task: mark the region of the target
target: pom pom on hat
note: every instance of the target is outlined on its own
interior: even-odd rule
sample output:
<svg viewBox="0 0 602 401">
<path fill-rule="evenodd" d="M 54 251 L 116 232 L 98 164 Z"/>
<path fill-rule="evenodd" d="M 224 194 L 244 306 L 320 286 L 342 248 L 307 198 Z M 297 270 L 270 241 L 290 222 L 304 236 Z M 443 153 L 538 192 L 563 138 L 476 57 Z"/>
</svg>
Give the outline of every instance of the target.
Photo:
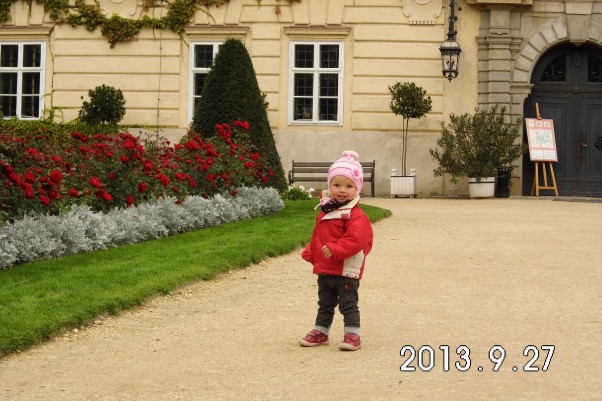
<svg viewBox="0 0 602 401">
<path fill-rule="evenodd" d="M 332 165 L 329 170 L 327 184 L 329 188 L 332 180 L 336 176 L 344 176 L 352 180 L 357 190 L 357 195 L 361 192 L 363 185 L 363 169 L 360 162 L 358 160 L 359 156 L 355 151 L 347 150 L 343 152 L 343 156 L 335 162 Z"/>
</svg>

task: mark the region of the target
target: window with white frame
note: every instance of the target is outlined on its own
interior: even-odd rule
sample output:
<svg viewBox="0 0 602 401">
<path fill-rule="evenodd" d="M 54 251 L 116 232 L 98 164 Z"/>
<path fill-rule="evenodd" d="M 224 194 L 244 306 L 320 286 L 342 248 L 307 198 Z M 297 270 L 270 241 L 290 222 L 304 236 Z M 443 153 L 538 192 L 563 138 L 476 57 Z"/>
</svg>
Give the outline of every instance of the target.
<svg viewBox="0 0 602 401">
<path fill-rule="evenodd" d="M 0 42 L 0 98 L 1 112 L 4 118 L 15 118 L 26 120 L 40 119 L 43 112 L 43 101 L 45 46 L 44 42 Z"/>
<path fill-rule="evenodd" d="M 342 42 L 291 42 L 290 57 L 289 104 L 289 123 L 322 124 L 338 125 L 342 123 L 343 87 L 343 51 L 344 47 Z"/>
<path fill-rule="evenodd" d="M 190 73 L 189 96 L 189 121 L 192 121 L 196 107 L 201 96 L 207 75 L 213 65 L 214 59 L 219 49 L 219 46 L 224 42 L 192 42 L 190 48 Z"/>
</svg>

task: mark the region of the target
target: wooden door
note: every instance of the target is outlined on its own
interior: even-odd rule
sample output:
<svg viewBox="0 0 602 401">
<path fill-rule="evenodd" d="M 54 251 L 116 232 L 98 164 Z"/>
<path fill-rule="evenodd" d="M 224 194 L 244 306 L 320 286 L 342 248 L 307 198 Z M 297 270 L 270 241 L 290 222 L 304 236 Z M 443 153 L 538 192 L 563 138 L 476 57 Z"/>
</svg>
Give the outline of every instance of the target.
<svg viewBox="0 0 602 401">
<path fill-rule="evenodd" d="M 530 97 L 525 101 L 524 116 L 531 118 L 536 117 L 535 106 L 538 102 L 542 118 L 553 119 L 559 160 L 553 164 L 560 196 L 583 196 L 602 197 L 602 49 L 593 45 L 583 45 L 579 47 L 567 44 L 556 47 L 544 55 L 535 67 L 532 77 L 533 89 Z M 523 163 L 523 194 L 530 195 L 534 174 L 534 165 L 526 154 Z M 543 191 L 544 196 L 554 194 Z"/>
</svg>

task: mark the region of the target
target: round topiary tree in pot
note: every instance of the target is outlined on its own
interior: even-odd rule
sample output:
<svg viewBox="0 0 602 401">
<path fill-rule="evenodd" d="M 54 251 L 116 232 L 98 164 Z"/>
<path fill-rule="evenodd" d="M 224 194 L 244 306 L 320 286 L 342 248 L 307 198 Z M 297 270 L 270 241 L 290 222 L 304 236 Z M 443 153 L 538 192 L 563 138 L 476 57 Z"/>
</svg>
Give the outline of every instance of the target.
<svg viewBox="0 0 602 401">
<path fill-rule="evenodd" d="M 390 108 L 393 113 L 403 118 L 402 127 L 402 147 L 401 151 L 402 159 L 402 165 L 401 176 L 392 176 L 392 196 L 401 195 L 411 196 L 415 195 L 415 175 L 407 175 L 407 155 L 409 122 L 411 118 L 421 118 L 431 111 L 432 107 L 432 101 L 430 96 L 426 96 L 426 90 L 412 82 L 397 83 L 392 86 L 388 86 L 391 96 Z"/>
</svg>

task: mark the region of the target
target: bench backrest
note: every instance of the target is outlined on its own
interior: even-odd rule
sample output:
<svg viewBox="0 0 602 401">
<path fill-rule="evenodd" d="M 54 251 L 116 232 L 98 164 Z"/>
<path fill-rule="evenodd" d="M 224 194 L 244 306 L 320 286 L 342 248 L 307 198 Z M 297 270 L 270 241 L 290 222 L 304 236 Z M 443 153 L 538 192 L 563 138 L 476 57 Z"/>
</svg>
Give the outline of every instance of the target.
<svg viewBox="0 0 602 401">
<path fill-rule="evenodd" d="M 292 170 L 295 175 L 299 175 L 311 173 L 312 174 L 327 174 L 329 169 L 334 162 L 295 162 L 293 159 L 292 166 Z M 374 177 L 375 161 L 370 162 L 360 162 L 362 166 L 364 173 L 364 180 L 370 180 Z"/>
</svg>

